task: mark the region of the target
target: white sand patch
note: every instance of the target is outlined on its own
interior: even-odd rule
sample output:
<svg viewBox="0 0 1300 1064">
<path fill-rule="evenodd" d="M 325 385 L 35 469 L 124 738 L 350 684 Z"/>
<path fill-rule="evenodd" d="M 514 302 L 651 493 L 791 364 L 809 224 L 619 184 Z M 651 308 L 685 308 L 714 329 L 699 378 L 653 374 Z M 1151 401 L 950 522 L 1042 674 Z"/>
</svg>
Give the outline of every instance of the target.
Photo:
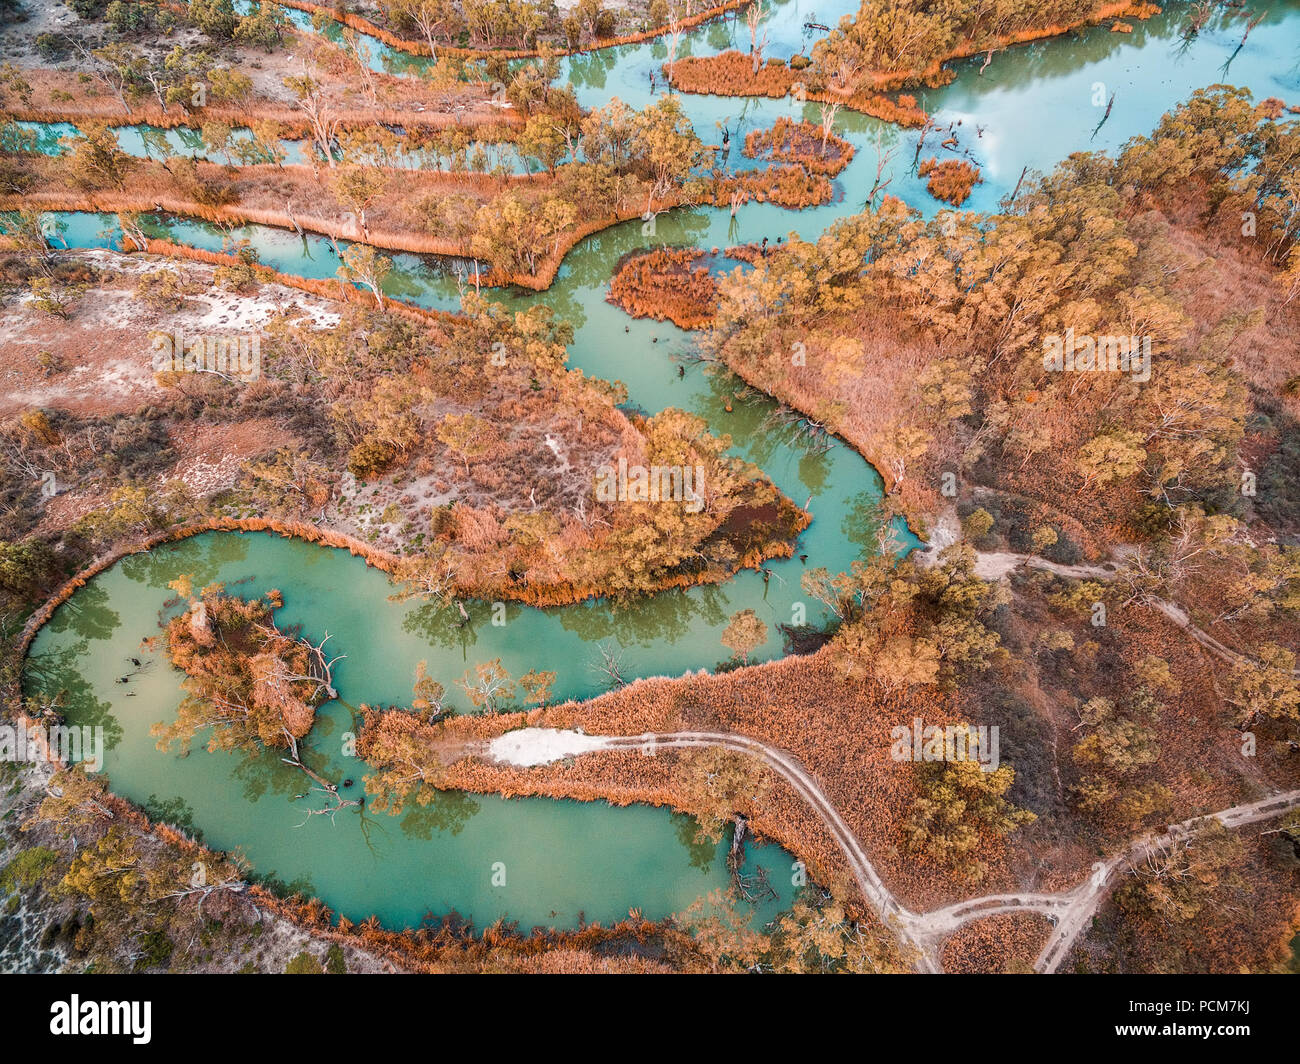
<svg viewBox="0 0 1300 1064">
<path fill-rule="evenodd" d="M 571 468 L 567 453 L 563 448 L 560 440 L 551 433 L 547 432 L 545 438 L 545 444 L 561 464 L 560 473 L 568 472 Z"/>
<path fill-rule="evenodd" d="M 237 483 L 248 456 L 237 454 L 227 454 L 214 462 L 202 457 L 196 458 L 171 471 L 159 475 L 158 480 L 161 485 L 178 476 L 190 491 L 199 497 L 206 497 L 218 491 L 233 487 Z"/>
<path fill-rule="evenodd" d="M 250 330 L 265 325 L 277 312 L 286 311 L 303 316 L 294 319 L 296 325 L 309 323 L 313 328 L 333 328 L 340 322 L 342 316 L 319 305 L 303 307 L 291 297 L 291 290 L 273 285 L 263 285 L 255 297 L 243 296 L 232 293 L 226 295 L 213 291 L 188 298 L 207 304 L 207 310 L 194 318 L 191 327 L 201 330 Z"/>
<path fill-rule="evenodd" d="M 252 329 L 262 326 L 278 313 L 288 312 L 295 324 L 308 324 L 316 328 L 334 328 L 342 318 L 336 303 L 284 285 L 265 283 L 257 286 L 254 294 L 246 295 L 210 287 L 206 292 L 186 293 L 187 308 L 165 316 L 191 329 L 205 331 Z M 207 264 L 175 261 L 155 256 L 129 255 L 102 249 L 77 252 L 80 257 L 105 270 L 131 276 L 165 270 L 211 284 L 215 269 Z M 103 319 L 114 323 L 138 313 L 138 298 L 132 290 L 101 288 L 95 291 L 93 303 L 107 311 Z M 129 306 L 106 307 L 110 299 Z M 201 310 L 193 304 L 203 304 Z"/>
<path fill-rule="evenodd" d="M 925 548 L 916 550 L 912 556 L 920 567 L 927 568 L 936 564 L 942 551 L 961 539 L 961 525 L 954 506 L 949 506 L 938 518 L 930 532 L 929 540 Z"/>
<path fill-rule="evenodd" d="M 488 745 L 487 754 L 490 759 L 520 767 L 528 767 L 550 763 L 565 758 L 606 748 L 612 741 L 607 737 L 586 735 L 578 731 L 541 728 L 524 728 L 507 733 L 492 740 Z"/>
</svg>

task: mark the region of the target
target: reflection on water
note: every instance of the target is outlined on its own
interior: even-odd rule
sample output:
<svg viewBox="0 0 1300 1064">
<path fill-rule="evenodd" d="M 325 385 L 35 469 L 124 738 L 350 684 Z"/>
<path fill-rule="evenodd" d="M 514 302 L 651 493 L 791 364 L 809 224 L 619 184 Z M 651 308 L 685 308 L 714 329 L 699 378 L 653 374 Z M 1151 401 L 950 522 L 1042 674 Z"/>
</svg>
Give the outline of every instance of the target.
<svg viewBox="0 0 1300 1064">
<path fill-rule="evenodd" d="M 663 810 L 439 792 L 428 806 L 413 805 L 395 817 L 352 806 L 331 817 L 311 814 L 327 804 L 302 773 L 271 752 L 208 752 L 200 742 L 189 755 L 159 751 L 148 731 L 153 722 L 171 718 L 182 696 L 179 676 L 160 649 L 143 648 L 140 640 L 157 634 L 175 608 L 168 581 L 190 571 L 248 596 L 279 586 L 287 599 L 277 622 L 318 642 L 327 629 L 344 657 L 334 670 L 342 698 L 321 708 L 302 755 L 322 776 L 354 782 L 343 793 L 360 797 L 368 766 L 350 754 L 357 704 L 409 704 L 416 661 L 424 660 L 450 691 L 469 663 L 500 655 L 515 676 L 545 661 L 562 673 L 556 697 L 598 689 L 583 661 L 594 648 L 562 623 L 572 613 L 510 607 L 506 629 L 492 626 L 485 604 L 469 604 L 476 624 L 456 629 L 457 616 L 390 599 L 392 587 L 384 575 L 344 552 L 264 533 L 211 533 L 159 547 L 148 556 L 132 556 L 86 584 L 36 637 L 25 678 L 28 695 L 62 699 L 70 724 L 106 727 L 105 772 L 114 790 L 139 803 L 158 819 L 202 834 L 209 846 L 243 851 L 258 876 L 303 887 L 352 920 L 375 914 L 388 926 L 414 926 L 428 913 L 459 912 L 481 925 L 504 916 L 532 925 L 577 926 L 579 916 L 613 922 L 636 906 L 653 919 L 684 909 L 700 894 L 727 884 L 726 845 L 702 847 L 684 838 L 680 824 Z M 605 603 L 579 607 L 604 637 L 637 614 Z M 766 866 L 788 867 L 790 856 L 771 846 L 751 849 Z M 663 652 L 643 617 L 644 639 Z M 765 921 L 780 907 L 771 901 L 758 914 Z M 504 866 L 505 884 L 494 885 L 495 866 Z M 114 604 L 111 624 L 103 619 L 108 601 Z"/>
</svg>

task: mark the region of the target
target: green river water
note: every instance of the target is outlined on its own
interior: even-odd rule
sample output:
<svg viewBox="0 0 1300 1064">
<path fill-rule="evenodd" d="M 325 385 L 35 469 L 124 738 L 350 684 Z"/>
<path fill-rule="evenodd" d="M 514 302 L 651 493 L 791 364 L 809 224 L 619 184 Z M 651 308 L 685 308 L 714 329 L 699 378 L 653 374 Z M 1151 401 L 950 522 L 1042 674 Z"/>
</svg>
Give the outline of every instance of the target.
<svg viewBox="0 0 1300 1064">
<path fill-rule="evenodd" d="M 36 637 L 28 668 L 28 689 L 68 690 L 71 723 L 104 725 L 111 745 L 104 765 L 115 790 L 168 820 L 196 829 L 214 847 L 242 849 L 257 872 L 299 885 L 351 919 L 377 914 L 387 926 L 408 926 L 453 909 L 481 925 L 503 915 L 528 926 L 616 920 L 634 906 L 653 919 L 680 911 L 703 892 L 726 884 L 725 847 L 694 845 L 692 821 L 652 808 L 448 794 L 431 807 L 394 818 L 344 811 L 335 819 L 305 816 L 304 777 L 271 757 L 159 753 L 148 735 L 149 725 L 174 713 L 181 679 L 160 654 L 141 654 L 140 639 L 157 634 L 172 579 L 184 572 L 252 597 L 277 586 L 286 600 L 279 617 L 316 641 L 330 632 L 340 698 L 322 711 L 310 745 L 334 777 L 361 780 L 367 766 L 341 753 L 358 702 L 408 704 L 415 663 L 423 658 L 448 691 L 469 665 L 499 656 L 513 675 L 534 667 L 557 670 L 555 697 L 585 696 L 603 689 L 593 666 L 601 643 L 620 652 L 625 676 L 673 675 L 714 666 L 727 655 L 718 638 L 732 611 L 753 607 L 772 632 L 759 661 L 782 653 L 777 628 L 803 607 L 811 624 L 826 620 L 820 608 L 800 595 L 799 578 L 806 565 L 840 570 L 875 548 L 881 480 L 862 458 L 840 443 L 818 457 L 801 454 L 761 427 L 768 402 L 727 404 L 742 387 L 735 377 L 692 369 L 680 380 L 672 356 L 688 349 L 690 336 L 667 324 L 632 320 L 603 299 L 618 257 L 652 243 L 722 246 L 795 232 L 810 240 L 835 220 L 860 210 L 875 175 L 877 152 L 894 150 L 888 192 L 929 213 L 936 206 L 909 170 L 918 134 L 842 111 L 836 129 L 854 143 L 858 156 L 836 183 L 836 202 L 798 213 L 751 203 L 734 219 L 721 209 L 678 210 L 658 217 L 651 236 L 635 221 L 595 235 L 575 247 L 545 293 L 500 290 L 493 297 L 515 308 L 543 301 L 576 326 L 569 363 L 594 376 L 623 380 L 635 407 L 652 413 L 671 406 L 696 412 L 815 516 L 792 559 L 771 564 L 771 581 L 747 571 L 722 586 L 667 593 L 626 606 L 597 602 L 546 611 L 510 605 L 505 627 L 492 626 L 489 604 L 472 604 L 468 629 L 433 608 L 391 603 L 387 578 L 343 552 L 263 534 L 209 534 L 126 559 L 80 590 Z M 1044 171 L 1077 150 L 1114 150 L 1198 87 L 1224 81 L 1300 103 L 1300 2 L 1276 2 L 1225 71 L 1243 26 L 1211 24 L 1190 46 L 1180 41 L 1181 3 L 1125 35 L 1098 29 L 1003 52 L 979 75 L 982 58 L 958 63 L 955 83 L 917 95 L 984 172 L 967 208 L 992 211 L 1027 167 Z M 616 95 L 637 108 L 652 102 L 648 74 L 667 56 L 661 41 L 569 58 L 564 70 L 587 107 Z M 684 109 L 705 141 L 719 142 L 725 125 L 735 152 L 745 132 L 783 115 L 817 117 L 797 102 L 681 95 Z M 241 230 L 269 266 L 300 276 L 333 277 L 339 263 L 324 240 L 253 226 Z M 456 308 L 455 263 L 399 254 L 385 288 L 393 297 L 430 307 Z M 811 46 L 804 21 L 832 22 L 855 5 L 787 2 L 771 9 L 769 55 L 787 56 Z M 762 923 L 791 901 L 793 858 L 778 846 L 750 846 L 748 867 L 764 866 L 779 894 L 755 912 Z M 61 239 L 70 247 L 114 247 L 119 237 L 110 216 L 60 215 Z M 748 29 L 725 19 L 687 34 L 679 55 L 748 46 Z M 223 235 L 204 223 L 157 217 L 150 227 L 178 242 L 219 251 Z M 413 74 L 421 64 L 371 42 L 375 67 Z M 1092 105 L 1098 83 L 1115 109 L 1094 136 L 1103 109 Z M 46 126 L 41 140 L 48 151 L 71 130 Z M 128 684 L 117 684 L 135 655 L 147 664 Z M 128 128 L 118 132 L 129 151 L 140 138 Z M 918 542 L 904 529 L 897 529 L 901 550 Z"/>
</svg>

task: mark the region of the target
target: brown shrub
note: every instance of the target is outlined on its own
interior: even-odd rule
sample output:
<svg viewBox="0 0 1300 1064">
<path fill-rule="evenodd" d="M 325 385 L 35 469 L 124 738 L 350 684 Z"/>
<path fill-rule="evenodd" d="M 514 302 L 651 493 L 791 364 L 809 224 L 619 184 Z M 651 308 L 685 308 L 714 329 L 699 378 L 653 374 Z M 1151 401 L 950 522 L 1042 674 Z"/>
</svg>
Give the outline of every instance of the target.
<svg viewBox="0 0 1300 1064">
<path fill-rule="evenodd" d="M 970 195 L 974 185 L 982 182 L 979 169 L 963 160 L 950 159 L 939 163 L 936 158 L 932 157 L 920 163 L 919 174 L 923 177 L 928 177 L 927 190 L 931 196 L 959 207 Z"/>
</svg>

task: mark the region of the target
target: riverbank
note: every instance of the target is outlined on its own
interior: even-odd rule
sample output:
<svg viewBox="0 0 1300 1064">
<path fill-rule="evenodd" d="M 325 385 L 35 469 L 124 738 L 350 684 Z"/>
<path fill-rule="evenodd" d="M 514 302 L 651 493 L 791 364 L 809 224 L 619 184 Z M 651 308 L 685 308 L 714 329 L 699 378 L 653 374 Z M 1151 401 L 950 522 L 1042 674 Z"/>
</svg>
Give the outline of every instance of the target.
<svg viewBox="0 0 1300 1064">
<path fill-rule="evenodd" d="M 670 33 L 687 30 L 748 6 L 752 0 L 729 0 L 677 18 L 673 25 L 660 25 L 643 30 L 611 37 L 594 37 L 581 47 L 534 48 L 530 49 L 470 48 L 441 43 L 432 49 L 428 42 L 399 37 L 357 14 L 312 3 L 307 0 L 278 0 L 280 6 L 298 10 L 348 27 L 378 40 L 389 47 L 409 55 L 429 57 L 451 57 L 470 60 L 487 58 L 520 59 L 580 55 L 599 50 L 649 41 Z"/>
<path fill-rule="evenodd" d="M 865 69 L 847 59 L 826 71 L 818 70 L 816 48 L 811 62 L 803 55 L 795 57 L 801 64 L 770 59 L 756 66 L 753 55 L 734 50 L 708 56 L 685 56 L 663 63 L 664 78 L 677 90 L 688 93 L 744 97 L 790 98 L 832 106 L 840 106 L 907 128 L 924 127 L 930 119 L 912 96 L 904 94 L 891 101 L 884 93 L 915 87 L 933 87 L 945 84 L 955 76 L 946 65 L 987 51 L 990 59 L 995 51 L 1060 36 L 1108 21 L 1129 18 L 1143 21 L 1161 10 L 1151 3 L 1124 1 L 1102 4 L 1096 12 L 1075 22 L 1031 28 L 985 40 L 961 42 L 923 67 L 882 71 Z"/>
</svg>

